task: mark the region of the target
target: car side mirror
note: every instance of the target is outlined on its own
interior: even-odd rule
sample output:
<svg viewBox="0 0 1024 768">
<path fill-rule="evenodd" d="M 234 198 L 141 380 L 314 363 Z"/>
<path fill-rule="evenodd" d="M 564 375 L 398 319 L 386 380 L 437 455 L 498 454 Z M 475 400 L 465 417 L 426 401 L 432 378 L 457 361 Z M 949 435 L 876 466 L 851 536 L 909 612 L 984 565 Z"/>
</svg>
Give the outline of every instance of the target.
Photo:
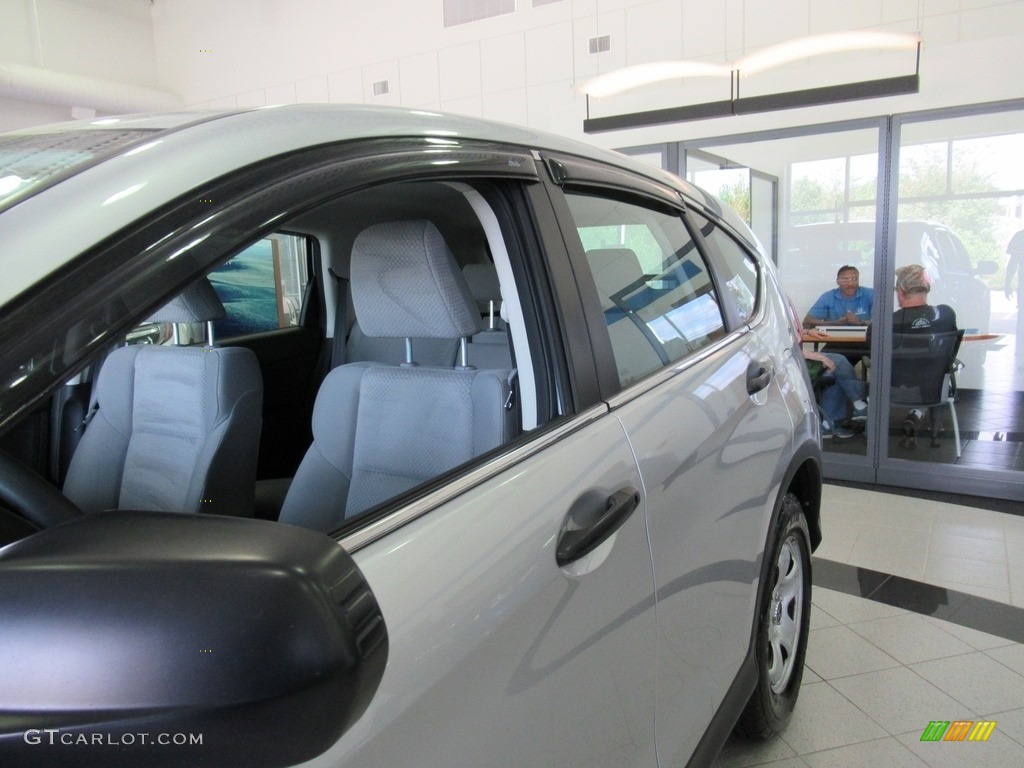
<svg viewBox="0 0 1024 768">
<path fill-rule="evenodd" d="M 0 548 L 0 765 L 127 766 L 233 765 L 286 766 L 309 760 L 330 748 L 363 713 L 379 685 L 388 655 L 388 635 L 377 602 L 352 558 L 331 538 L 306 529 L 263 521 L 202 515 L 114 511 L 83 516 Z"/>
<path fill-rule="evenodd" d="M 975 274 L 983 276 L 996 274 L 998 272 L 999 266 L 996 261 L 988 260 L 983 260 L 978 262 L 975 268 Z"/>
</svg>

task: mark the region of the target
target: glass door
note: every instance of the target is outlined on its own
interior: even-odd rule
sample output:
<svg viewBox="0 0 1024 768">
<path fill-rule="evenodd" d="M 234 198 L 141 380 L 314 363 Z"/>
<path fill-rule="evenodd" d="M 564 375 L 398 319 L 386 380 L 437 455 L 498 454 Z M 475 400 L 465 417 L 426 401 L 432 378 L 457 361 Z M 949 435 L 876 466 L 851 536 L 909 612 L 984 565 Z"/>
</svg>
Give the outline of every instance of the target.
<svg viewBox="0 0 1024 768">
<path fill-rule="evenodd" d="M 816 380 L 816 399 L 824 428 L 825 477 L 1024 501 L 1024 235 L 1024 101 L 666 144 L 658 150 L 664 168 L 677 156 L 682 175 L 730 203 L 751 226 L 778 265 L 781 283 L 805 326 L 804 352 Z M 926 398 L 911 372 L 942 366 L 944 353 L 954 360 Z M 949 329 L 953 341 L 923 338 Z"/>
<path fill-rule="evenodd" d="M 774 262 L 778 263 L 778 217 L 778 177 L 706 151 L 692 149 L 686 151 L 683 156 L 684 169 L 683 174 L 687 180 L 714 194 L 733 208 L 750 227 Z"/>
<path fill-rule="evenodd" d="M 1004 496 L 1024 498 L 1024 336 L 1020 309 L 1024 252 L 1024 110 L 969 114 L 943 119 L 906 119 L 897 123 L 898 157 L 893 240 L 891 330 L 885 339 L 889 408 L 882 426 L 888 441 L 879 473 L 880 481 L 927 483 L 934 488 L 991 495 L 993 483 L 1004 484 Z M 932 365 L 940 351 L 917 336 L 937 337 L 944 330 L 963 330 L 963 337 L 955 354 L 955 372 L 925 399 L 940 403 L 923 402 L 921 392 L 940 371 L 916 377 L 901 372 L 909 355 L 922 355 L 915 368 Z"/>
<path fill-rule="evenodd" d="M 874 479 L 873 458 L 869 452 L 873 435 L 867 416 L 867 371 L 860 361 L 867 356 L 866 333 L 871 314 L 875 268 L 876 220 L 879 215 L 879 151 L 882 123 L 871 119 L 853 127 L 830 127 L 796 136 L 744 137 L 744 141 L 683 146 L 686 177 L 729 203 L 748 221 L 777 264 L 782 285 L 800 318 L 807 319 L 804 352 L 815 380 L 818 408 L 826 434 L 825 445 L 828 474 L 858 480 Z M 848 292 L 856 300 L 863 297 L 860 317 L 851 323 L 838 308 Z M 810 322 L 814 311 L 821 316 Z"/>
</svg>

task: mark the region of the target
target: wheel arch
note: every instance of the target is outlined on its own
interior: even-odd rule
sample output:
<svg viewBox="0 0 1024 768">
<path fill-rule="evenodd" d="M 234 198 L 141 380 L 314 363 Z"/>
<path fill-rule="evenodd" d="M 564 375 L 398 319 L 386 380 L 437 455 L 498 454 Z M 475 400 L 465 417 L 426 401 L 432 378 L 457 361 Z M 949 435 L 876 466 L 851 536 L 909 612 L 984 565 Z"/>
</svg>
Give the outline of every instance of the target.
<svg viewBox="0 0 1024 768">
<path fill-rule="evenodd" d="M 773 529 L 786 493 L 793 493 L 799 501 L 803 509 L 810 535 L 811 552 L 815 551 L 822 540 L 821 518 L 820 514 L 822 485 L 822 477 L 820 449 L 812 442 L 803 445 L 795 454 L 787 472 L 775 505 L 772 524 Z"/>
<path fill-rule="evenodd" d="M 756 657 L 757 632 L 761 610 L 761 588 L 770 565 L 768 556 L 762 555 L 759 569 L 758 592 L 746 656 L 719 708 L 687 763 L 687 768 L 706 765 L 714 760 L 737 723 L 756 688 L 758 676 L 758 663 Z M 799 445 L 791 458 L 783 475 L 765 538 L 765 551 L 770 552 L 774 544 L 784 499 L 788 493 L 793 493 L 799 501 L 807 522 L 812 552 L 821 541 L 820 510 L 822 474 L 820 445 L 816 441 L 808 440 Z"/>
</svg>

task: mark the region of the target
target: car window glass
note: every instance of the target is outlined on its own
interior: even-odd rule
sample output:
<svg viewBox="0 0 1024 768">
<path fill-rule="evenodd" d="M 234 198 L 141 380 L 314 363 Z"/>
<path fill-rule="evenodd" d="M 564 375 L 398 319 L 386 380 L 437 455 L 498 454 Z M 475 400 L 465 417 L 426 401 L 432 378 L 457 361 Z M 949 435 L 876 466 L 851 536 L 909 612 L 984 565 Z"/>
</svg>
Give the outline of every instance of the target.
<svg viewBox="0 0 1024 768">
<path fill-rule="evenodd" d="M 589 226 L 578 230 L 585 250 L 589 251 L 602 248 L 628 248 L 636 254 L 641 268 L 645 273 L 654 273 L 660 269 L 664 252 L 646 224 L 628 224 Z"/>
<path fill-rule="evenodd" d="M 921 253 L 922 263 L 926 268 L 933 279 L 940 267 L 941 257 L 938 248 L 931 237 L 927 233 L 923 233 L 921 241 Z"/>
<path fill-rule="evenodd" d="M 344 358 L 321 383 L 312 417 L 313 437 L 277 514 L 278 521 L 325 531 L 354 530 L 389 512 L 395 500 L 498 448 L 544 419 L 549 405 L 538 403 L 537 377 L 530 347 L 545 344 L 535 324 L 526 322 L 513 273 L 511 249 L 486 195 L 512 195 L 515 190 L 454 180 L 446 183 L 422 181 L 381 184 L 330 199 L 303 214 L 306 221 L 331 222 L 320 255 L 322 272 L 336 276 L 336 290 L 326 297 L 328 328 L 347 327 L 347 342 L 331 341 L 332 354 Z M 339 469 L 346 480 L 336 495 L 322 491 L 336 482 Z M 259 257 L 251 248 L 238 256 Z"/>
<path fill-rule="evenodd" d="M 567 198 L 602 306 L 621 383 L 625 386 L 704 347 L 723 334 L 724 326 L 719 301 L 707 268 L 680 216 L 637 204 L 586 194 L 569 193 Z M 634 249 L 635 244 L 643 249 L 643 257 Z"/>
<path fill-rule="evenodd" d="M 687 215 L 703 236 L 711 259 L 715 260 L 723 274 L 723 292 L 727 292 L 736 308 L 740 322 L 747 322 L 756 310 L 759 284 L 756 262 L 731 236 L 704 216 L 692 212 Z"/>
<path fill-rule="evenodd" d="M 960 239 L 950 232 L 945 230 L 938 230 L 934 235 L 942 253 L 942 267 L 944 273 L 951 273 L 970 274 L 972 270 L 970 258 Z"/>
<path fill-rule="evenodd" d="M 214 322 L 216 338 L 223 339 L 298 325 L 303 295 L 307 281 L 307 238 L 295 235 L 276 233 L 256 242 L 239 253 L 209 274 L 209 279 L 225 307 L 226 316 Z"/>
</svg>

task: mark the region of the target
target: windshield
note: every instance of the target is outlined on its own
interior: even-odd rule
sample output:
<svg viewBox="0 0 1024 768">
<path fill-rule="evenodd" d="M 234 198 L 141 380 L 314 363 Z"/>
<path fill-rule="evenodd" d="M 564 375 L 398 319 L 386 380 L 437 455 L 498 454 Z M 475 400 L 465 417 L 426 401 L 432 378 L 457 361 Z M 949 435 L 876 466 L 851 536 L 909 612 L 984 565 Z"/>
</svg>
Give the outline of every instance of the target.
<svg viewBox="0 0 1024 768">
<path fill-rule="evenodd" d="M 0 213 L 56 181 L 79 172 L 85 168 L 119 153 L 127 147 L 151 136 L 158 131 L 151 129 L 135 129 L 125 130 L 96 129 L 90 130 L 57 131 L 52 133 L 10 134 L 0 135 Z"/>
</svg>

